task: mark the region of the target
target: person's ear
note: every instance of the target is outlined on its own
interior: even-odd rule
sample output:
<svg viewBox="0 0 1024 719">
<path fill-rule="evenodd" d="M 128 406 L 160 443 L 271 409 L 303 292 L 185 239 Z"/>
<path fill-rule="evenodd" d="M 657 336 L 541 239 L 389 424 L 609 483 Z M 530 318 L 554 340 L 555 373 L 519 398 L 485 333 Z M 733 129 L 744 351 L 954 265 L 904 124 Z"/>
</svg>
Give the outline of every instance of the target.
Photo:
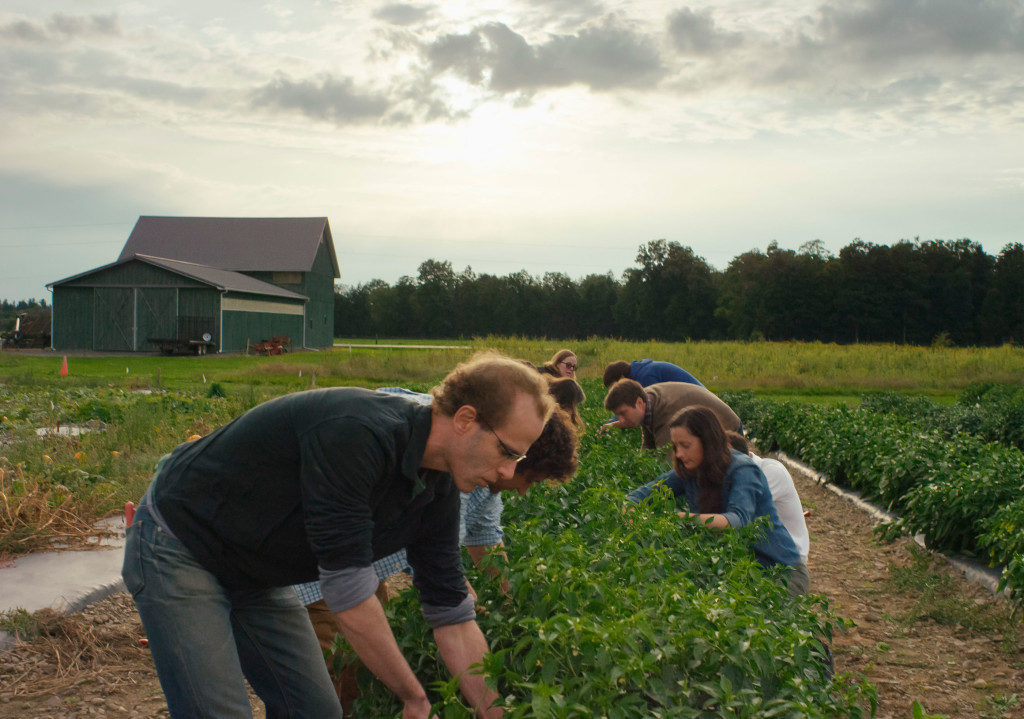
<svg viewBox="0 0 1024 719">
<path fill-rule="evenodd" d="M 472 405 L 463 405 L 458 408 L 453 416 L 453 425 L 457 434 L 466 434 L 474 430 L 477 423 L 478 417 L 477 410 Z"/>
<path fill-rule="evenodd" d="M 638 410 L 644 410 L 645 408 L 646 402 L 645 398 L 642 396 L 638 397 L 633 407 Z"/>
</svg>

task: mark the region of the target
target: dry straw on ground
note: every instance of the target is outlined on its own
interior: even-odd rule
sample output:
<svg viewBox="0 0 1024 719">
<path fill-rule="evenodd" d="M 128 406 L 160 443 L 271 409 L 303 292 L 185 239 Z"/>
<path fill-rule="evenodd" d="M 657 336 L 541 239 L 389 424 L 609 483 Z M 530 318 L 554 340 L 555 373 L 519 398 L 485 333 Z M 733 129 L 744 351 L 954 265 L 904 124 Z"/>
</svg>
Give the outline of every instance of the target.
<svg viewBox="0 0 1024 719">
<path fill-rule="evenodd" d="M 73 499 L 70 491 L 58 485 L 47 488 L 30 477 L 26 477 L 20 467 L 9 466 L 0 469 L 0 553 L 24 553 L 40 549 L 50 549 L 54 540 L 58 540 L 69 547 L 84 546 L 87 541 L 100 533 L 86 518 L 93 514 L 87 507 L 83 507 Z M 4 458 L 0 458 L 0 465 L 5 463 Z"/>
<path fill-rule="evenodd" d="M 121 622 L 96 620 L 102 613 L 109 613 L 110 607 L 90 607 L 80 614 L 63 615 L 51 610 L 41 610 L 35 613 L 31 641 L 21 642 L 0 657 L 5 694 L 9 693 L 9 699 L 19 698 L 48 697 L 70 692 L 83 676 L 113 689 L 130 681 L 139 654 L 137 630 L 132 625 Z M 125 594 L 108 600 L 124 612 L 134 612 L 134 605 Z"/>
</svg>

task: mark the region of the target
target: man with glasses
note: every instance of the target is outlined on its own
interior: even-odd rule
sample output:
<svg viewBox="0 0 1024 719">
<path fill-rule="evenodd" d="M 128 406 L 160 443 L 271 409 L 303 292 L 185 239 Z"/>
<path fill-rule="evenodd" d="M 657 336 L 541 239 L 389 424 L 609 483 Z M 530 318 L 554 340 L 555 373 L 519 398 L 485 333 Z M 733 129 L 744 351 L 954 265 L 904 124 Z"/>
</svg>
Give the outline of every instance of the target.
<svg viewBox="0 0 1024 719">
<path fill-rule="evenodd" d="M 404 701 L 403 717 L 429 717 L 430 705 L 425 692 L 399 650 L 375 593 L 379 583 L 370 563 L 405 546 L 423 609 L 447 668 L 460 679 L 462 693 L 482 718 L 503 715 L 481 675 L 466 671 L 488 651 L 465 582 L 459 547 L 459 494 L 512 479 L 519 460 L 540 435 L 554 407 L 543 378 L 523 364 L 494 353 L 484 353 L 460 365 L 434 390 L 432 408 L 356 387 L 299 392 L 261 404 L 206 437 L 176 449 L 158 471 L 128 533 L 123 575 L 141 615 L 172 716 L 238 717 L 250 715 L 244 676 L 267 706 L 267 717 L 341 717 L 341 709 L 306 611 L 291 586 L 319 577 L 324 597 L 361 661 Z"/>
<path fill-rule="evenodd" d="M 501 478 L 493 484 L 460 494 L 460 545 L 464 546 L 477 568 L 492 576 L 501 576 L 502 591 L 508 592 L 508 580 L 500 568 L 507 564 L 502 523 L 503 492 L 514 491 L 523 496 L 533 485 L 546 480 L 557 482 L 567 481 L 577 470 L 578 436 L 574 425 L 566 412 L 559 407 L 549 418 L 540 437 L 532 444 L 526 456 L 516 456 L 516 470 L 510 479 Z M 351 714 L 355 701 L 360 695 L 358 684 L 359 665 L 355 662 L 340 669 L 335 666 L 334 654 L 336 635 L 344 632 L 323 599 L 319 581 L 294 587 L 310 616 L 345 715 Z M 372 565 L 379 581 L 377 596 L 384 605 L 392 598 L 394 590 L 385 582 L 390 577 L 405 571 L 411 573 L 406 553 L 403 549 L 395 553 L 377 560 Z M 433 403 L 433 396 L 399 387 L 381 387 L 376 391 L 400 396 L 428 407 Z M 484 559 L 492 553 L 504 560 L 497 564 L 484 565 Z M 476 591 L 467 581 L 467 586 L 476 601 Z M 510 460 L 515 451 L 505 445 Z M 498 444 L 505 444 L 497 435 Z"/>
</svg>

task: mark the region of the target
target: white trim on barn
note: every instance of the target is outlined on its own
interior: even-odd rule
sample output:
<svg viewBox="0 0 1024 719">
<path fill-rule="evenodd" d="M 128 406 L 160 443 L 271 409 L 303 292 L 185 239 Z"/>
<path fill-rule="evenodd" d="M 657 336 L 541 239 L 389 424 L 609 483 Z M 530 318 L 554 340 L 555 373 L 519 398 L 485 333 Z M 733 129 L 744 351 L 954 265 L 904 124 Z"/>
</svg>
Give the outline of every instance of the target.
<svg viewBox="0 0 1024 719">
<path fill-rule="evenodd" d="M 296 315 L 304 315 L 304 306 L 295 304 L 260 300 L 225 297 L 222 301 L 222 311 L 231 311 Z"/>
</svg>

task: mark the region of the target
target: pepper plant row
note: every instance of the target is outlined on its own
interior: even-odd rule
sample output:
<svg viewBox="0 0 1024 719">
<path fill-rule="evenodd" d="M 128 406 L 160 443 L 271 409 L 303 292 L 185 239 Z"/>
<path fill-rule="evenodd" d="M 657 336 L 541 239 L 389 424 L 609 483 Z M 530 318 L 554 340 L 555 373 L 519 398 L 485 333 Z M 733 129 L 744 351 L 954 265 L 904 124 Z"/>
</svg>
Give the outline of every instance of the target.
<svg viewBox="0 0 1024 719">
<path fill-rule="evenodd" d="M 874 411 L 890 413 L 919 424 L 924 428 L 941 430 L 948 438 L 961 433 L 974 435 L 986 441 L 997 442 L 1024 450 L 1024 388 L 1016 385 L 1002 385 L 986 383 L 969 386 L 962 391 L 956 403 L 952 405 L 940 405 L 925 397 L 882 393 L 865 395 L 862 399 L 861 407 Z"/>
<path fill-rule="evenodd" d="M 1005 588 L 1016 602 L 1024 603 L 1024 453 L 1015 447 L 985 441 L 977 436 L 947 431 L 905 419 L 898 413 L 879 412 L 871 402 L 857 409 L 842 407 L 825 407 L 758 400 L 749 393 L 734 393 L 725 395 L 763 451 L 782 450 L 805 461 L 837 483 L 861 491 L 865 497 L 898 514 L 900 519 L 879 529 L 883 537 L 892 538 L 903 533 L 922 533 L 930 548 L 979 557 L 994 566 L 1003 566 L 1000 588 Z"/>
<path fill-rule="evenodd" d="M 874 688 L 860 676 L 829 677 L 821 648 L 843 624 L 820 596 L 791 600 L 784 588 L 754 562 L 748 549 L 755 527 L 721 533 L 678 520 L 671 497 L 624 513 L 625 492 L 665 471 L 663 456 L 639 451 L 634 432 L 595 437 L 589 432 L 582 439 L 580 471 L 566 486 L 536 487 L 522 497 L 507 497 L 504 516 L 511 595 L 503 596 L 496 581 L 476 571 L 470 575 L 484 609 L 477 617 L 492 649 L 485 662 L 486 678 L 502 697 L 508 717 L 648 718 L 653 717 L 873 717 L 877 698 Z M 441 717 L 472 717 L 440 663 L 413 592 L 406 592 L 386 607 L 402 650 L 421 680 L 433 683 L 435 706 Z M 364 694 L 355 706 L 359 716 L 398 716 L 401 709 L 392 694 L 365 672 L 361 676 Z M 602 393 L 595 388 L 588 403 L 591 426 L 606 419 L 597 405 Z"/>
</svg>

